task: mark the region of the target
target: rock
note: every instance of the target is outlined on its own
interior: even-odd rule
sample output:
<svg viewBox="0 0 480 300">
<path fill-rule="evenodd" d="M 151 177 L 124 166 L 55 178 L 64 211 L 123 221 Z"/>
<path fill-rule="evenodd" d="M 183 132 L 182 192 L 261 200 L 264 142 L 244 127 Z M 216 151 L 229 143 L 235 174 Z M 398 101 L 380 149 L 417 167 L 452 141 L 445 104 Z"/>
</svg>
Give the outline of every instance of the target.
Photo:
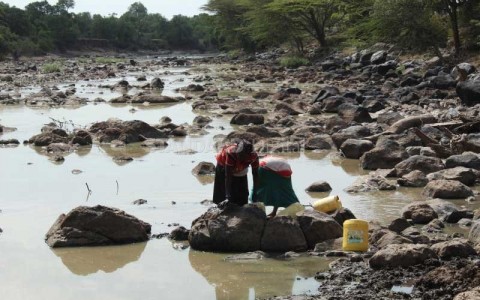
<svg viewBox="0 0 480 300">
<path fill-rule="evenodd" d="M 402 176 L 402 178 L 399 178 L 397 181 L 400 186 L 409 187 L 423 187 L 427 185 L 428 184 L 428 180 L 424 173 L 422 171 L 416 170 Z"/>
<path fill-rule="evenodd" d="M 456 297 L 452 300 L 476 300 L 480 299 L 480 287 L 477 287 L 473 289 L 472 290 L 461 293 L 455 296 Z"/>
<path fill-rule="evenodd" d="M 370 59 L 371 64 L 375 65 L 382 64 L 386 62 L 387 54 L 387 52 L 382 50 L 380 51 L 376 51 L 378 52 L 373 53 Z"/>
<path fill-rule="evenodd" d="M 278 112 L 279 111 L 281 111 L 286 113 L 289 115 L 298 115 L 304 113 L 293 107 L 293 106 L 286 103 L 281 102 L 276 105 L 274 110 Z"/>
<path fill-rule="evenodd" d="M 424 195 L 431 198 L 454 199 L 459 199 L 466 198 L 473 195 L 473 191 L 469 187 L 458 181 L 450 180 L 434 180 L 430 181 L 424 189 L 423 194 Z"/>
<path fill-rule="evenodd" d="M 361 165 L 363 169 L 371 170 L 382 169 L 388 169 L 393 168 L 399 163 L 404 160 L 408 158 L 408 154 L 402 146 L 396 142 L 391 140 L 386 140 L 381 143 L 377 143 L 375 148 L 363 154 L 360 159 Z"/>
<path fill-rule="evenodd" d="M 375 243 L 378 248 L 381 249 L 388 247 L 389 245 L 396 244 L 411 244 L 414 242 L 413 241 L 396 233 L 391 231 L 387 231 L 384 235 L 380 237 L 376 243 Z"/>
<path fill-rule="evenodd" d="M 337 110 L 338 110 L 338 115 L 347 122 L 356 122 L 361 123 L 368 122 L 372 122 L 372 119 L 367 109 L 363 107 L 357 105 L 345 103 L 339 106 Z"/>
<path fill-rule="evenodd" d="M 213 120 L 209 117 L 203 116 L 196 116 L 193 121 L 193 124 L 202 127 L 204 127 L 209 124 Z"/>
<path fill-rule="evenodd" d="M 432 173 L 427 176 L 428 180 L 432 181 L 435 180 L 453 180 L 458 181 L 468 186 L 473 186 L 478 178 L 479 178 L 478 171 L 473 169 L 462 167 L 454 167 L 456 168 L 447 169 Z"/>
<path fill-rule="evenodd" d="M 328 192 L 332 190 L 332 189 L 328 182 L 324 181 L 319 181 L 312 183 L 306 190 L 306 192 L 314 192 L 312 193 L 319 192 Z"/>
<path fill-rule="evenodd" d="M 329 113 L 338 113 L 338 110 L 341 105 L 346 104 L 351 104 L 353 105 L 357 103 L 353 100 L 353 99 L 341 97 L 342 96 L 333 96 L 322 100 L 321 105 L 323 111 Z"/>
<path fill-rule="evenodd" d="M 276 153 L 291 153 L 300 152 L 301 148 L 301 147 L 300 143 L 296 142 L 285 142 L 281 143 L 277 143 L 272 145 L 267 145 L 259 149 L 259 152 L 264 153 L 269 153 L 267 152 Z"/>
<path fill-rule="evenodd" d="M 435 88 L 436 89 L 446 89 L 455 88 L 457 84 L 457 83 L 454 78 L 453 78 L 449 75 L 439 75 L 441 76 L 436 76 L 431 79 L 430 82 L 431 87 Z"/>
<path fill-rule="evenodd" d="M 457 84 L 456 90 L 457 94 L 460 98 L 462 103 L 463 104 L 467 106 L 473 106 L 476 104 L 480 103 L 480 80 L 469 80 L 467 81 L 461 82 Z"/>
<path fill-rule="evenodd" d="M 147 139 L 147 140 L 141 143 L 142 148 L 143 147 L 150 148 L 164 148 L 168 146 L 168 144 L 165 140 L 161 139 Z"/>
<path fill-rule="evenodd" d="M 260 137 L 269 138 L 277 137 L 281 137 L 281 135 L 278 131 L 268 128 L 264 125 L 261 125 L 257 126 L 249 126 L 246 131 L 247 133 L 251 133 L 255 134 Z"/>
<path fill-rule="evenodd" d="M 472 168 L 478 170 L 480 170 L 480 158 L 477 154 L 469 152 L 458 155 L 454 155 L 447 158 L 445 164 L 447 169 L 448 168 L 454 168 L 459 166 L 467 168 Z"/>
<path fill-rule="evenodd" d="M 153 78 L 150 83 L 150 87 L 153 89 L 163 89 L 165 85 L 165 84 L 160 78 L 156 77 L 157 78 Z"/>
<path fill-rule="evenodd" d="M 448 241 L 434 244 L 430 247 L 436 254 L 440 259 L 448 260 L 457 257 L 465 258 L 469 256 L 477 254 L 473 247 L 469 244 L 467 240 L 461 239 L 456 239 Z"/>
<path fill-rule="evenodd" d="M 8 140 L 0 140 L 0 146 L 13 146 L 18 145 L 21 143 L 16 139 L 10 139 Z"/>
<path fill-rule="evenodd" d="M 392 60 L 385 62 L 377 66 L 377 73 L 383 76 L 387 75 L 387 73 L 391 70 L 395 70 L 397 67 L 397 62 L 393 60 Z"/>
<path fill-rule="evenodd" d="M 190 231 L 185 228 L 186 227 L 181 226 L 176 228 L 169 234 L 168 238 L 174 241 L 184 241 L 188 240 L 189 235 Z"/>
<path fill-rule="evenodd" d="M 385 106 L 383 102 L 376 99 L 367 99 L 362 102 L 362 107 L 366 108 L 369 113 L 375 113 L 384 109 L 385 109 Z"/>
<path fill-rule="evenodd" d="M 430 249 L 428 245 L 418 244 L 393 244 L 381 250 L 376 253 L 370 258 L 369 263 L 370 267 L 374 269 L 390 268 L 401 267 L 408 267 L 424 263 L 428 259 L 436 257 L 435 252 Z"/>
<path fill-rule="evenodd" d="M 112 119 L 107 121 L 95 123 L 87 130 L 101 143 L 110 143 L 115 140 L 117 140 L 127 144 L 145 141 L 147 139 L 157 139 L 168 138 L 167 134 L 157 129 L 142 121 L 137 120 L 127 121 L 123 121 L 115 119 Z"/>
<path fill-rule="evenodd" d="M 411 226 L 411 224 L 404 218 L 397 218 L 392 221 L 388 227 L 388 229 L 394 232 L 399 233 L 400 233 Z"/>
<path fill-rule="evenodd" d="M 411 219 L 414 224 L 427 224 L 434 219 L 438 218 L 438 215 L 432 207 L 424 202 L 414 203 L 409 204 L 403 208 L 401 212 L 402 216 L 406 219 Z"/>
<path fill-rule="evenodd" d="M 191 84 L 181 89 L 182 91 L 195 92 L 201 92 L 205 91 L 205 88 L 203 86 L 196 84 Z"/>
<path fill-rule="evenodd" d="M 151 225 L 140 220 L 117 209 L 98 205 L 93 207 L 80 206 L 70 211 L 67 215 L 62 214 L 52 226 L 46 235 L 46 242 L 51 248 L 62 247 L 91 246 L 110 245 L 125 244 L 144 241 L 148 240 L 151 229 Z"/>
<path fill-rule="evenodd" d="M 192 171 L 193 174 L 197 176 L 202 175 L 214 175 L 215 173 L 215 166 L 213 163 L 207 162 L 200 162 Z"/>
<path fill-rule="evenodd" d="M 55 128 L 44 128 L 41 133 L 30 138 L 29 142 L 30 144 L 34 144 L 36 146 L 47 146 L 53 143 L 68 143 L 68 135 L 63 129 Z"/>
<path fill-rule="evenodd" d="M 146 103 L 155 104 L 160 104 L 177 103 L 180 101 L 179 98 L 175 98 L 163 95 L 151 93 L 147 93 L 145 94 L 141 94 L 136 96 L 129 100 L 132 104 L 142 104 Z M 125 99 L 120 99 L 116 98 L 118 99 L 113 99 L 109 102 L 114 103 L 125 103 Z"/>
<path fill-rule="evenodd" d="M 338 223 L 343 227 L 344 222 L 347 220 L 353 219 L 357 219 L 353 213 L 347 208 L 342 208 L 329 215 L 334 218 L 337 222 Z"/>
<path fill-rule="evenodd" d="M 413 171 L 417 170 L 421 171 L 425 174 L 427 174 L 441 170 L 445 168 L 445 167 L 441 159 L 437 158 L 418 155 L 414 155 L 399 163 L 395 167 L 395 172 L 398 177 L 405 175 Z"/>
<path fill-rule="evenodd" d="M 328 150 L 332 149 L 333 145 L 333 141 L 331 137 L 329 135 L 325 134 L 320 134 L 322 135 L 318 135 L 308 138 L 305 143 L 305 150 Z"/>
<path fill-rule="evenodd" d="M 332 133 L 332 138 L 337 148 L 340 148 L 343 143 L 347 140 L 350 139 L 361 139 L 362 137 L 366 137 L 371 135 L 371 132 L 367 127 L 359 125 L 355 125 L 357 126 L 351 126 L 347 128 L 341 130 L 333 134 Z"/>
<path fill-rule="evenodd" d="M 133 204 L 136 205 L 143 205 L 148 203 L 148 201 L 144 199 L 140 199 L 133 201 Z"/>
<path fill-rule="evenodd" d="M 255 251 L 261 248 L 262 235 L 264 231 L 266 220 L 265 212 L 259 208 L 254 206 L 250 206 L 240 207 L 232 204 L 222 209 L 212 207 L 204 214 L 192 222 L 189 238 L 190 246 L 194 249 L 204 251 L 221 251 L 242 252 Z"/>
<path fill-rule="evenodd" d="M 422 230 L 428 232 L 441 232 L 445 226 L 443 222 L 438 219 L 434 219 L 426 225 L 422 227 Z"/>
<path fill-rule="evenodd" d="M 266 225 L 261 242 L 261 250 L 268 252 L 281 252 L 294 251 L 299 252 L 307 250 L 307 242 L 301 228 L 299 223 L 296 219 L 286 216 L 278 216 L 269 220 Z"/>
<path fill-rule="evenodd" d="M 232 119 L 230 123 L 232 124 L 239 125 L 248 125 L 250 124 L 259 125 L 264 123 L 264 117 L 263 115 L 255 114 L 236 114 Z"/>
<path fill-rule="evenodd" d="M 85 146 L 90 145 L 93 143 L 92 137 L 87 131 L 83 130 L 78 130 L 80 131 L 76 131 L 72 140 L 71 141 L 72 144 L 77 144 L 81 146 Z"/>
<path fill-rule="evenodd" d="M 444 215 L 443 220 L 447 223 L 452 223 L 454 224 L 459 222 L 460 220 L 465 219 L 471 219 L 475 216 L 474 215 L 473 211 L 462 209 L 460 210 L 456 210 L 451 212 Z"/>
<path fill-rule="evenodd" d="M 343 240 L 342 238 L 336 238 L 338 239 L 333 239 L 324 241 L 316 244 L 313 251 L 315 252 L 319 252 L 319 253 L 328 251 L 337 250 L 342 250 L 342 246 Z"/>
<path fill-rule="evenodd" d="M 468 135 L 463 147 L 467 151 L 471 151 L 476 153 L 480 153 L 480 134 L 478 133 L 473 133 Z"/>
<path fill-rule="evenodd" d="M 128 156 L 121 155 L 119 156 L 115 156 L 113 157 L 113 161 L 117 163 L 118 164 L 125 164 L 129 162 L 133 161 L 133 158 Z"/>
<path fill-rule="evenodd" d="M 475 245 L 479 245 L 480 243 L 480 221 L 478 220 L 476 220 L 472 225 L 470 230 L 468 238 L 470 242 L 471 242 Z"/>
<path fill-rule="evenodd" d="M 346 158 L 354 159 L 358 159 L 366 152 L 371 150 L 375 147 L 374 146 L 372 142 L 367 140 L 347 139 L 346 141 L 342 143 L 340 149 Z"/>
<path fill-rule="evenodd" d="M 255 261 L 264 259 L 266 257 L 266 253 L 262 251 L 257 251 L 253 252 L 250 252 L 239 254 L 232 255 L 225 257 L 224 261 L 232 261 L 236 262 L 247 261 Z"/>
<path fill-rule="evenodd" d="M 338 88 L 334 86 L 328 86 L 326 87 L 325 87 L 319 92 L 314 101 L 314 103 L 318 102 L 322 102 L 325 99 L 329 98 L 333 96 L 336 96 L 340 94 L 340 92 Z"/>
<path fill-rule="evenodd" d="M 301 213 L 297 213 L 297 218 L 306 240 L 308 245 L 310 249 L 314 248 L 316 244 L 327 240 L 339 238 L 343 236 L 343 231 L 342 227 L 337 221 L 327 214 L 323 213 L 313 210 L 306 210 Z"/>
<path fill-rule="evenodd" d="M 387 179 L 382 176 L 374 175 L 369 175 L 365 176 L 360 176 L 353 184 L 345 189 L 346 192 L 351 193 L 371 192 L 373 191 L 396 190 L 396 185 L 392 182 L 388 181 Z"/>
</svg>

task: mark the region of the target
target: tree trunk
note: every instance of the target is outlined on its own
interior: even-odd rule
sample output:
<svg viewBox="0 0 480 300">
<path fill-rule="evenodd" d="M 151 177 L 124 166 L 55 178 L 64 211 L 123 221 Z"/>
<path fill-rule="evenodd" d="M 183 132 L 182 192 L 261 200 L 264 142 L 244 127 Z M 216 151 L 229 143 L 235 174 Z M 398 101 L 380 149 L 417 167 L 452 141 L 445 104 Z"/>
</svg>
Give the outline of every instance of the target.
<svg viewBox="0 0 480 300">
<path fill-rule="evenodd" d="M 455 53 L 457 55 L 461 54 L 460 53 L 461 44 L 459 30 L 458 22 L 458 18 L 457 5 L 455 4 L 449 4 L 451 5 L 449 13 L 452 28 L 454 41 Z"/>
</svg>

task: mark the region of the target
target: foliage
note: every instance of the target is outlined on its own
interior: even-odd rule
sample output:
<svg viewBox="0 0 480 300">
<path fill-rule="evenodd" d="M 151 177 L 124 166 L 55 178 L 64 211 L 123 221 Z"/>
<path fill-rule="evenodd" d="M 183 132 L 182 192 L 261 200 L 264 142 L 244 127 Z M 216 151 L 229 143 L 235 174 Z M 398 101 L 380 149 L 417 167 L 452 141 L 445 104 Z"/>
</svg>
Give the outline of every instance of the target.
<svg viewBox="0 0 480 300">
<path fill-rule="evenodd" d="M 431 8 L 422 0 L 377 0 L 374 5 L 374 11 L 373 16 L 377 23 L 377 33 L 382 40 L 395 43 L 403 47 L 410 49 L 426 50 L 432 47 L 437 48 L 446 44 L 447 36 L 447 32 L 444 21 L 441 16 L 432 12 Z"/>
<path fill-rule="evenodd" d="M 54 63 L 48 63 L 43 65 L 42 69 L 44 73 L 54 73 L 61 72 L 62 68 L 61 64 L 57 62 L 52 62 Z"/>
<path fill-rule="evenodd" d="M 288 68 L 297 68 L 301 66 L 306 66 L 310 64 L 309 60 L 305 58 L 296 56 L 287 56 L 289 57 L 285 57 L 281 58 L 280 63 L 281 66 Z"/>
</svg>

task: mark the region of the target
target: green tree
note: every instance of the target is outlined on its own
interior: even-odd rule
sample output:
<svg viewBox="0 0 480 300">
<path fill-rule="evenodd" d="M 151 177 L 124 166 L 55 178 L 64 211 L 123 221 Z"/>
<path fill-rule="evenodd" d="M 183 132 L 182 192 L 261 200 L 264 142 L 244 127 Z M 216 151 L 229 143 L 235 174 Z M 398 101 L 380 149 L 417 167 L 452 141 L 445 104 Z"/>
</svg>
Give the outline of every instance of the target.
<svg viewBox="0 0 480 300">
<path fill-rule="evenodd" d="M 425 0 L 377 0 L 375 3 L 373 16 L 377 22 L 377 29 L 376 33 L 381 40 L 395 43 L 403 47 L 414 50 L 425 50 L 433 47 L 438 54 L 438 48 L 446 44 L 447 36 L 447 31 L 445 27 L 445 21 L 437 14 L 432 9 Z"/>
</svg>

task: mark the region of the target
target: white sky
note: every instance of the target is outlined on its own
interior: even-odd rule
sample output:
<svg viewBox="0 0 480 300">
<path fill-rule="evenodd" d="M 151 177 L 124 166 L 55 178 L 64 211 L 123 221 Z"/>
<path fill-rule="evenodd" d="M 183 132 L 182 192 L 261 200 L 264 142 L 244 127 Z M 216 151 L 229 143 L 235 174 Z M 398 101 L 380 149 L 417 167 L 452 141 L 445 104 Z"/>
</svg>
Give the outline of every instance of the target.
<svg viewBox="0 0 480 300">
<path fill-rule="evenodd" d="M 203 12 L 199 9 L 209 1 L 207 0 L 75 0 L 75 5 L 74 12 L 89 12 L 93 15 L 94 14 L 108 15 L 114 13 L 120 15 L 127 11 L 130 5 L 135 2 L 140 2 L 147 8 L 149 13 L 159 13 L 169 19 L 173 16 L 180 14 L 188 16 L 192 16 Z M 0 1 L 22 9 L 31 2 L 37 2 L 30 0 L 0 0 Z M 49 3 L 54 4 L 58 1 L 55 0 L 48 0 Z"/>
</svg>

